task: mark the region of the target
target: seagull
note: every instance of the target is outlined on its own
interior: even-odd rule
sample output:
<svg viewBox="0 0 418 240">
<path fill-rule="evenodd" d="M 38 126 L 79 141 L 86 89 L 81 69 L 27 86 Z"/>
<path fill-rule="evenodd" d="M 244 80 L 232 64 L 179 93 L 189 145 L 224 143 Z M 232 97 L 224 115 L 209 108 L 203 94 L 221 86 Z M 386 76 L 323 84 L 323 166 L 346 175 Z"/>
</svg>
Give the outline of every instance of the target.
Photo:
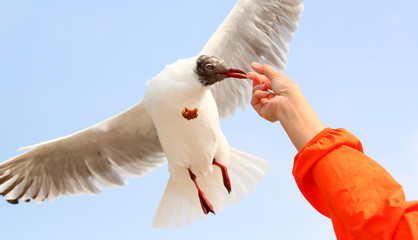
<svg viewBox="0 0 418 240">
<path fill-rule="evenodd" d="M 238 107 L 243 110 L 249 101 L 251 90 L 250 82 L 246 77 L 251 61 L 257 61 L 272 65 L 281 70 L 285 69 L 290 42 L 293 38 L 303 10 L 303 0 L 239 0 L 231 12 L 198 55 L 177 61 L 168 65 L 156 76 L 147 82 L 147 89 L 142 100 L 137 104 L 123 113 L 71 135 L 19 149 L 27 151 L 0 164 L 0 192 L 9 203 L 28 202 L 32 199 L 37 203 L 45 200 L 50 201 L 62 196 L 85 194 L 96 194 L 102 191 L 101 186 L 111 188 L 127 184 L 126 177 L 140 177 L 168 162 L 170 176 L 153 221 L 153 226 L 159 228 L 174 228 L 185 227 L 211 213 L 218 213 L 242 199 L 254 189 L 268 170 L 268 162 L 252 155 L 230 147 L 220 128 L 220 119 L 227 119 L 233 115 Z"/>
</svg>

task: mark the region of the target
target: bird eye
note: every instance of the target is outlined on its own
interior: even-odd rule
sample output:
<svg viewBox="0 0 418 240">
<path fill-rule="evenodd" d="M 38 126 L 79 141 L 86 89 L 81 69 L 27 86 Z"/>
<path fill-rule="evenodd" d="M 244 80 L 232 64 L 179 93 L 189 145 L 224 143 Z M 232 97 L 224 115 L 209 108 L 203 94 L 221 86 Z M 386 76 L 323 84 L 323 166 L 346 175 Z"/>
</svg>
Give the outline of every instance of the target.
<svg viewBox="0 0 418 240">
<path fill-rule="evenodd" d="M 211 71 L 212 71 L 214 67 L 213 66 L 212 64 L 208 64 L 205 66 L 206 70 Z"/>
</svg>

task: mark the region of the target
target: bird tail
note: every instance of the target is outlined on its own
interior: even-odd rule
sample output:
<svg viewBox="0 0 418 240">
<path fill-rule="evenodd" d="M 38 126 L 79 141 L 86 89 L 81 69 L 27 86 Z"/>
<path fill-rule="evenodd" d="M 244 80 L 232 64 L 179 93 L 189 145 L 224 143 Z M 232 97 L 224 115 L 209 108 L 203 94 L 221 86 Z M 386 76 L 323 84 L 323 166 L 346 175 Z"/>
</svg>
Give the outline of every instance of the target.
<svg viewBox="0 0 418 240">
<path fill-rule="evenodd" d="M 229 177 L 231 182 L 232 190 L 229 195 L 223 183 L 223 177 L 220 169 L 214 166 L 213 171 L 204 176 L 197 176 L 198 184 L 213 207 L 215 213 L 218 213 L 244 198 L 249 193 L 254 190 L 256 186 L 261 180 L 267 171 L 269 166 L 268 162 L 259 158 L 230 147 L 230 159 L 227 166 Z M 157 228 L 171 228 L 171 229 L 188 226 L 194 221 L 203 219 L 205 215 L 203 212 L 199 199 L 196 187 L 187 172 L 184 177 L 175 177 L 171 176 L 168 182 L 153 221 L 153 226 Z"/>
</svg>

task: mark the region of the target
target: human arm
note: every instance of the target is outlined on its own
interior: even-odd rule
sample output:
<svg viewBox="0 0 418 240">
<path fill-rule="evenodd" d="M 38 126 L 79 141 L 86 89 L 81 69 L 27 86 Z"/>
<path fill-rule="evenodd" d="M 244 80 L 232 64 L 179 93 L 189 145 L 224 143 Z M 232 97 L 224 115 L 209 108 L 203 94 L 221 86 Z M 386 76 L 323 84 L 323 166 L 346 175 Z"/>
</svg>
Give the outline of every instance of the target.
<svg viewBox="0 0 418 240">
<path fill-rule="evenodd" d="M 264 118 L 272 122 L 280 121 L 293 143 L 299 151 L 295 158 L 293 172 L 297 184 L 301 192 L 316 210 L 332 220 L 337 239 L 400 239 L 404 240 L 418 239 L 418 202 L 407 202 L 401 185 L 394 180 L 390 174 L 376 162 L 364 154 L 360 141 L 347 131 L 343 129 L 326 129 L 307 101 L 297 84 L 283 74 L 266 65 L 252 64 L 253 68 L 259 74 L 253 73 L 248 74 L 248 78 L 252 79 L 254 84 L 252 103 L 255 110 Z"/>
</svg>

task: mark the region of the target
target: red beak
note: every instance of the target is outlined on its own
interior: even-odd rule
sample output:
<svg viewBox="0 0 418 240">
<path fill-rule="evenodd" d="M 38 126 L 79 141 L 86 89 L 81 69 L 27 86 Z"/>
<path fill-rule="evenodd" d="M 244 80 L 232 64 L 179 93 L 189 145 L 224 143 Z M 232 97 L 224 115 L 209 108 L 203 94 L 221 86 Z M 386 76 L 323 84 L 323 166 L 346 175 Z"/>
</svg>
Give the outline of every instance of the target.
<svg viewBox="0 0 418 240">
<path fill-rule="evenodd" d="M 223 75 L 224 75 L 228 77 L 244 79 L 248 78 L 246 77 L 246 73 L 243 71 L 238 69 L 230 68 L 230 70 L 225 72 L 217 73 Z"/>
</svg>

